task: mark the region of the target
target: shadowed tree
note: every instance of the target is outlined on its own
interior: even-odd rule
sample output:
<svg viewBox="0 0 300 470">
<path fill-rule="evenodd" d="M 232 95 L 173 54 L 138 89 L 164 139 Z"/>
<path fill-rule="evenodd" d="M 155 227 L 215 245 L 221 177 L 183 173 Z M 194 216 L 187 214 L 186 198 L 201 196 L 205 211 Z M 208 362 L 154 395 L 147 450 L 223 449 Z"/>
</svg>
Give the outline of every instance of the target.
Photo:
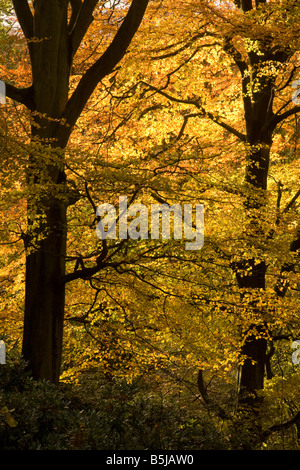
<svg viewBox="0 0 300 470">
<path fill-rule="evenodd" d="M 180 103 L 189 106 L 184 115 L 185 119 L 200 117 L 205 117 L 238 138 L 243 150 L 244 169 L 241 196 L 243 219 L 243 249 L 234 256 L 228 254 L 229 264 L 235 275 L 245 321 L 241 324 L 241 362 L 239 396 L 240 409 L 254 411 L 254 431 L 260 432 L 256 411 L 260 409 L 261 397 L 269 361 L 268 342 L 274 333 L 268 312 L 261 300 L 272 291 L 272 298 L 283 297 L 287 289 L 286 275 L 293 269 L 293 265 L 284 265 L 277 285 L 269 288 L 270 279 L 268 261 L 265 249 L 273 235 L 266 217 L 271 175 L 270 170 L 273 142 L 278 130 L 290 117 L 299 113 L 300 107 L 293 102 L 290 87 L 299 69 L 295 54 L 300 44 L 292 41 L 292 28 L 299 24 L 298 2 L 278 2 L 262 0 L 238 0 L 231 2 L 201 2 L 190 0 L 185 10 L 176 16 L 177 24 L 184 23 L 182 38 L 188 29 L 189 35 L 179 43 L 174 41 L 166 47 L 164 43 L 159 51 L 161 59 L 179 56 L 184 50 L 188 51 L 180 65 L 176 64 L 176 73 L 185 61 L 190 61 L 195 70 L 200 64 L 208 64 L 207 57 L 202 58 L 200 52 L 198 62 L 192 63 L 191 59 L 200 49 L 217 43 L 231 61 L 232 70 L 237 74 L 241 90 L 241 108 L 243 113 L 242 130 L 238 123 L 233 126 L 224 121 L 222 106 L 214 113 L 214 103 L 210 103 L 207 89 L 213 90 L 211 96 L 216 101 L 216 83 L 197 84 L 188 95 L 181 92 L 183 87 L 177 89 L 171 81 L 171 73 L 168 69 L 167 81 L 156 87 L 146 84 L 151 92 L 155 91 L 176 104 Z M 280 219 L 300 196 L 299 190 L 283 210 L 278 206 Z M 225 76 L 225 65 L 221 62 L 217 73 L 214 68 L 211 77 L 217 80 L 218 74 Z M 291 243 L 290 252 L 296 253 L 299 248 L 299 233 L 297 238 Z M 197 12 L 199 23 L 187 23 L 185 18 Z M 220 86 L 220 102 L 222 102 L 223 82 Z M 198 388 L 203 396 L 203 385 Z M 290 40 L 283 38 L 289 34 Z M 207 38 L 201 42 L 196 39 Z M 205 180 L 202 171 L 200 176 Z"/>
<path fill-rule="evenodd" d="M 29 157 L 26 176 L 28 189 L 28 231 L 24 237 L 26 248 L 26 269 L 24 329 L 22 353 L 34 378 L 42 378 L 58 384 L 60 374 L 65 300 L 65 274 L 67 227 L 67 208 L 74 200 L 74 195 L 69 191 L 65 170 L 65 158 L 64 153 L 74 126 L 93 92 L 101 80 L 111 73 L 124 56 L 144 16 L 149 0 L 132 0 L 125 17 L 110 44 L 102 54 L 85 72 L 71 94 L 70 75 L 74 57 L 84 38 L 93 19 L 93 14 L 102 2 L 95 0 L 35 0 L 32 5 L 26 0 L 14 0 L 13 4 L 16 15 L 27 42 L 32 72 L 32 85 L 27 88 L 18 88 L 6 82 L 6 93 L 8 97 L 24 105 L 31 111 L 32 119 L 31 131 L 32 151 Z M 105 6 L 109 14 L 114 8 L 114 2 L 107 2 Z M 102 258 L 99 257 L 95 270 L 100 268 Z"/>
</svg>

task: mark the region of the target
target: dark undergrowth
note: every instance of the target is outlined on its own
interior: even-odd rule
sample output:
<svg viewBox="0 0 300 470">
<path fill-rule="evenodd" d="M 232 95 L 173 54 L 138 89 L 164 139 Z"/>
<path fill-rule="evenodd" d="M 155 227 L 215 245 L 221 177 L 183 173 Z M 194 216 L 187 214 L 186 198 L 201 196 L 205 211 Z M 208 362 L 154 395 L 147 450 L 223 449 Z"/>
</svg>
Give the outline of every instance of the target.
<svg viewBox="0 0 300 470">
<path fill-rule="evenodd" d="M 109 381 L 97 370 L 83 375 L 77 384 L 62 384 L 57 387 L 45 381 L 35 381 L 28 375 L 22 362 L 16 362 L 0 366 L 0 450 L 196 450 L 230 450 L 243 449 L 251 439 L 247 429 L 236 416 L 225 422 L 211 410 L 206 409 L 198 398 L 184 393 L 176 387 L 171 391 L 156 384 L 152 377 L 140 377 L 130 383 L 121 378 Z M 294 429 L 288 434 L 272 435 L 268 442 L 260 442 L 259 449 L 295 449 Z M 230 410 L 230 396 L 227 405 Z"/>
<path fill-rule="evenodd" d="M 170 394 L 165 398 L 161 392 L 153 391 L 140 383 L 128 383 L 121 378 L 112 382 L 100 382 L 89 390 L 87 383 L 80 386 L 62 384 L 59 388 L 45 381 L 34 381 L 26 372 L 23 363 L 16 363 L 12 365 L 0 365 L 0 450 L 151 450 L 155 449 L 168 450 L 191 449 L 225 449 L 227 444 L 210 419 L 205 415 L 197 416 Z"/>
</svg>

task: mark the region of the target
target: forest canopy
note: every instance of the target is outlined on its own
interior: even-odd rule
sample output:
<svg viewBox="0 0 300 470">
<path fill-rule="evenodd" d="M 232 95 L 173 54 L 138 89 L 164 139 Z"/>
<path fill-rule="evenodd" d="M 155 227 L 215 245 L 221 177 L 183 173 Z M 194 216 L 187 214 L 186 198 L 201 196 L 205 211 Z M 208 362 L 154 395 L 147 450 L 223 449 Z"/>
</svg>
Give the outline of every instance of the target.
<svg viewBox="0 0 300 470">
<path fill-rule="evenodd" d="M 191 431 L 195 430 L 197 448 L 297 449 L 299 445 L 297 430 L 300 425 L 298 343 L 300 337 L 299 302 L 299 147 L 300 75 L 299 48 L 300 4 L 295 1 L 251 0 L 221 1 L 206 0 L 58 1 L 0 0 L 0 81 L 5 84 L 6 103 L 0 104 L 1 193 L 0 252 L 0 338 L 6 343 L 8 364 L 23 360 L 30 378 L 73 390 L 97 407 L 96 388 L 107 387 L 117 394 L 117 384 L 135 388 L 144 398 L 157 394 L 166 399 L 175 417 L 180 409 L 187 410 Z M 191 211 L 187 229 L 177 232 L 175 211 L 169 219 L 170 237 L 161 237 L 163 215 L 153 223 L 141 215 L 161 208 L 168 212 L 176 207 L 181 215 Z M 114 237 L 99 237 L 99 222 L 122 222 L 119 201 L 127 198 L 128 222 L 134 236 L 120 236 L 120 226 Z M 204 243 L 196 249 L 185 249 L 203 225 L 199 207 L 204 208 Z M 188 429 L 187 420 L 182 428 L 177 422 L 174 429 Z M 211 424 L 209 437 L 203 437 Z"/>
</svg>

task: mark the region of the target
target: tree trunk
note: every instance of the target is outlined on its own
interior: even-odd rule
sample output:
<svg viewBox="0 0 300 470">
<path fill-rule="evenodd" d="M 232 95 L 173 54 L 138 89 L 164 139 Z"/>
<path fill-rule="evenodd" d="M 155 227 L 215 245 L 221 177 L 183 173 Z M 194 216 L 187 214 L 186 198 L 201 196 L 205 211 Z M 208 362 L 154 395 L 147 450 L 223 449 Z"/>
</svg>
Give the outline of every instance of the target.
<svg viewBox="0 0 300 470">
<path fill-rule="evenodd" d="M 45 209 L 47 224 L 50 232 L 33 251 L 26 255 L 26 287 L 23 344 L 23 355 L 34 378 L 44 378 L 54 383 L 58 383 L 60 371 L 62 344 L 64 307 L 64 285 L 61 281 L 65 268 L 66 242 L 66 209 L 57 202 L 53 202 Z"/>
<path fill-rule="evenodd" d="M 243 449 L 248 450 L 256 449 L 260 444 L 260 437 L 262 432 L 260 410 L 262 399 L 259 393 L 264 387 L 267 357 L 267 327 L 264 321 L 264 313 L 258 305 L 259 298 L 265 287 L 267 266 L 263 258 L 257 259 L 254 254 L 253 258 L 240 260 L 236 275 L 237 280 L 241 293 L 241 299 L 247 291 L 253 298 L 246 305 L 248 312 L 252 317 L 252 322 L 243 333 L 243 343 L 241 354 L 244 359 L 241 369 L 239 389 L 238 408 L 242 415 L 241 425 L 244 430 L 246 438 L 243 442 Z M 263 225 L 265 198 L 265 191 L 267 187 L 267 181 L 269 161 L 269 145 L 264 138 L 264 142 L 258 142 L 250 146 L 250 150 L 246 170 L 245 180 L 250 190 L 247 194 L 245 201 L 245 209 L 248 219 L 247 238 L 256 245 L 259 240 L 265 239 L 266 235 Z M 262 112 L 261 119 L 266 118 L 266 114 Z"/>
<path fill-rule="evenodd" d="M 290 55 L 288 47 L 284 50 L 269 48 L 268 41 L 258 41 L 259 52 L 250 49 L 247 54 L 247 61 L 235 45 L 230 37 L 225 37 L 223 44 L 224 50 L 231 56 L 241 73 L 244 110 L 246 132 L 244 137 L 246 156 L 245 186 L 246 192 L 244 204 L 244 208 L 247 220 L 246 234 L 255 247 L 261 241 L 266 240 L 267 236 L 264 219 L 270 155 L 273 133 L 277 124 L 289 116 L 289 112 L 278 115 L 274 114 L 273 109 L 276 75 L 268 72 L 270 63 L 274 66 L 275 71 L 279 64 L 284 64 Z M 247 410 L 246 428 L 252 435 L 249 441 L 249 448 L 255 447 L 259 441 L 261 434 L 259 415 L 261 400 L 258 392 L 264 388 L 264 382 L 267 360 L 267 329 L 264 319 L 264 313 L 260 308 L 255 297 L 259 298 L 260 292 L 265 289 L 266 272 L 267 268 L 264 258 L 257 253 L 232 265 L 235 272 L 238 285 L 241 290 L 241 299 L 244 294 L 244 288 L 255 298 L 248 306 L 253 318 L 253 324 L 247 326 L 247 330 L 243 332 L 243 344 L 241 354 L 245 359 L 241 367 L 239 394 L 239 409 L 244 412 Z M 236 1 L 236 5 L 245 13 L 253 8 L 253 1 Z M 265 2 L 258 0 L 255 6 Z"/>
<path fill-rule="evenodd" d="M 240 395 L 239 400 L 241 404 L 253 405 L 260 400 L 256 395 L 256 391 L 264 388 L 264 378 L 266 361 L 267 345 L 267 340 L 263 337 L 266 332 L 266 328 L 264 324 L 254 324 L 250 325 L 249 332 L 244 333 L 245 339 L 242 351 L 242 355 L 247 357 L 242 366 L 240 384 Z M 265 280 L 266 266 L 264 262 L 260 262 L 259 264 L 255 264 L 255 260 L 249 260 L 239 266 L 239 270 L 236 275 L 240 289 L 251 289 L 256 290 L 261 289 L 265 289 Z M 255 301 L 249 307 L 255 311 L 256 308 Z M 255 334 L 250 330 L 255 329 Z M 245 273 L 241 274 L 242 270 Z"/>
<path fill-rule="evenodd" d="M 26 258 L 25 307 L 23 345 L 22 349 L 23 355 L 34 378 L 43 378 L 58 384 L 60 370 L 63 329 L 63 322 L 65 298 L 64 285 L 61 281 L 65 273 L 66 241 L 66 213 L 67 207 L 64 168 L 64 156 L 54 135 L 68 100 L 69 62 L 69 53 L 67 39 L 67 1 L 37 2 L 35 8 L 33 35 L 37 40 L 32 45 L 32 71 L 33 75 L 35 112 L 32 130 L 32 154 L 29 159 L 27 179 L 28 183 L 28 232 L 26 240 L 27 253 Z"/>
<path fill-rule="evenodd" d="M 248 221 L 247 236 L 254 241 L 265 239 L 266 235 L 263 225 L 264 212 L 270 154 L 270 150 L 272 143 L 272 129 L 270 124 L 273 113 L 272 109 L 274 84 L 272 78 L 259 75 L 260 69 L 257 63 L 257 57 L 252 57 L 254 62 L 252 74 L 244 74 L 243 81 L 244 103 L 246 127 L 246 143 L 247 159 L 245 179 L 247 193 L 244 206 Z M 244 344 L 241 352 L 243 356 L 247 358 L 242 365 L 240 387 L 240 403 L 255 406 L 260 399 L 256 396 L 256 391 L 263 389 L 267 353 L 266 326 L 261 320 L 251 325 L 248 331 L 244 333 Z M 236 276 L 242 297 L 244 288 L 255 293 L 265 289 L 266 264 L 263 260 L 253 259 L 240 260 Z M 261 318 L 260 312 L 255 300 L 248 306 Z M 255 93 L 251 93 L 251 86 L 258 88 Z"/>
<path fill-rule="evenodd" d="M 25 308 L 22 354 L 33 377 L 40 379 L 46 379 L 57 384 L 59 380 L 62 351 L 63 323 L 65 299 L 65 274 L 67 223 L 67 206 L 75 200 L 69 196 L 64 170 L 65 162 L 64 152 L 73 128 L 85 105 L 100 81 L 114 70 L 116 66 L 123 58 L 144 16 L 149 0 L 133 0 L 123 21 L 110 44 L 99 59 L 94 62 L 83 75 L 71 97 L 69 97 L 69 80 L 72 61 L 93 19 L 93 13 L 99 0 L 70 1 L 66 0 L 34 0 L 34 14 L 30 8 L 27 0 L 12 0 L 20 24 L 27 40 L 32 69 L 32 86 L 25 89 L 19 89 L 11 85 L 6 86 L 7 96 L 25 105 L 32 113 L 32 151 L 28 161 L 27 177 L 28 191 L 28 231 L 25 237 L 26 255 Z M 100 261 L 92 271 L 92 274 L 99 270 Z M 71 13 L 68 24 L 68 9 Z"/>
</svg>

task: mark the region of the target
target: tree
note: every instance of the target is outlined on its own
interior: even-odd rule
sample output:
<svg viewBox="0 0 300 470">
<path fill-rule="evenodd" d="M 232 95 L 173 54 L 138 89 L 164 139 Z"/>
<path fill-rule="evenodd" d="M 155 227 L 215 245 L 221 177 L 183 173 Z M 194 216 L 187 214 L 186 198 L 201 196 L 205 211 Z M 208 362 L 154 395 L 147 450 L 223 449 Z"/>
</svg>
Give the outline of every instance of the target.
<svg viewBox="0 0 300 470">
<path fill-rule="evenodd" d="M 70 75 L 75 55 L 78 50 L 93 19 L 93 15 L 101 5 L 97 0 L 44 2 L 37 0 L 31 4 L 26 0 L 17 0 L 12 3 L 27 43 L 32 75 L 32 83 L 27 88 L 18 88 L 7 81 L 6 86 L 7 97 L 26 106 L 31 111 L 31 152 L 28 159 L 26 180 L 27 184 L 28 229 L 24 237 L 26 248 L 26 276 L 24 329 L 22 353 L 34 377 L 47 379 L 55 383 L 59 381 L 62 346 L 65 293 L 65 272 L 67 225 L 66 215 L 68 206 L 76 200 L 66 180 L 65 165 L 65 152 L 72 130 L 91 95 L 101 80 L 112 72 L 122 59 L 143 18 L 149 0 L 133 0 L 121 25 L 111 41 L 101 55 L 84 73 L 70 96 Z M 109 16 L 117 7 L 118 1 L 100 8 Z M 98 258 L 97 270 L 103 259 L 103 255 Z"/>
<path fill-rule="evenodd" d="M 243 149 L 239 157 L 244 167 L 243 182 L 234 186 L 235 179 L 227 176 L 227 185 L 223 184 L 224 191 L 234 194 L 232 204 L 236 203 L 235 195 L 243 204 L 241 246 L 230 244 L 228 248 L 222 245 L 231 269 L 235 276 L 239 294 L 238 309 L 241 319 L 241 370 L 239 402 L 242 408 L 246 405 L 253 411 L 260 402 L 272 350 L 267 349 L 277 338 L 276 331 L 281 314 L 282 327 L 285 323 L 283 311 L 288 304 L 279 304 L 287 292 L 288 278 L 295 269 L 299 244 L 297 231 L 287 233 L 288 237 L 284 240 L 286 252 L 277 255 L 281 273 L 275 270 L 270 253 L 270 247 L 276 238 L 280 238 L 280 225 L 299 197 L 299 189 L 291 188 L 295 192 L 282 210 L 280 173 L 276 169 L 276 155 L 278 136 L 284 126 L 290 126 L 288 120 L 299 112 L 300 108 L 292 102 L 292 82 L 296 78 L 299 67 L 297 52 L 299 48 L 296 31 L 299 20 L 299 10 L 296 2 L 246 2 L 218 3 L 200 3 L 192 0 L 185 3 L 180 11 L 175 8 L 172 31 L 178 34 L 166 39 L 161 33 L 165 26 L 160 27 L 160 38 L 153 49 L 157 56 L 153 60 L 165 61 L 166 76 L 164 80 L 153 73 L 151 80 L 144 84 L 147 97 L 156 94 L 159 108 L 168 100 L 175 110 L 181 114 L 183 121 L 180 136 L 191 136 L 197 127 L 192 128 L 195 119 L 206 119 L 226 132 L 226 139 L 236 138 L 235 148 Z M 229 75 L 233 83 L 239 76 L 241 92 L 233 91 L 241 99 L 229 102 L 224 76 Z M 205 182 L 210 179 L 200 170 L 199 177 L 203 187 L 202 197 L 205 201 Z M 202 71 L 206 67 L 211 69 L 211 81 L 204 82 Z M 165 4 L 166 22 L 170 24 L 170 12 L 173 6 Z M 233 171 L 236 153 L 232 153 L 228 171 Z M 274 173 L 279 180 L 277 198 L 273 183 Z M 204 48 L 211 49 L 211 58 L 200 53 Z M 232 111 L 232 122 L 226 120 L 230 115 L 226 108 L 227 102 Z M 196 85 L 192 80 L 194 70 L 195 77 L 202 77 Z M 241 165 L 237 167 L 236 178 L 240 178 Z M 290 216 L 296 222 L 298 217 L 295 213 Z M 194 22 L 186 21 L 193 15 Z M 215 92 L 220 82 L 220 93 Z M 199 151 L 206 147 L 198 145 Z M 258 419 L 255 413 L 254 422 Z"/>
<path fill-rule="evenodd" d="M 283 121 L 290 116 L 299 112 L 300 108 L 296 106 L 284 112 L 280 108 L 275 109 L 278 86 L 278 77 L 279 73 L 295 53 L 295 49 L 288 44 L 274 45 L 270 40 L 270 29 L 275 27 L 274 22 L 266 27 L 265 22 L 267 15 L 277 10 L 274 3 L 267 4 L 259 1 L 255 2 L 255 7 L 251 2 L 235 2 L 247 20 L 248 11 L 254 14 L 250 17 L 250 23 L 256 20 L 258 24 L 262 26 L 261 36 L 256 39 L 249 37 L 250 45 L 242 54 L 234 44 L 234 38 L 230 35 L 223 35 L 223 42 L 224 51 L 231 56 L 241 75 L 245 123 L 245 133 L 242 139 L 245 143 L 246 155 L 245 184 L 249 191 L 245 201 L 245 209 L 248 219 L 250 240 L 266 240 L 270 235 L 261 223 L 266 202 L 266 194 L 270 162 L 270 154 L 275 129 Z M 262 320 L 256 321 L 245 334 L 245 338 L 242 353 L 247 358 L 242 367 L 241 380 L 241 388 L 242 394 L 246 391 L 246 402 L 256 401 L 256 392 L 263 388 L 267 356 L 267 340 L 270 330 L 262 316 Z M 241 291 L 249 289 L 258 292 L 266 289 L 266 277 L 267 263 L 263 258 L 257 259 L 252 258 L 242 259 L 232 265 Z M 257 318 L 261 317 L 261 310 L 254 299 L 252 307 L 257 313 Z M 291 12 L 297 13 L 294 2 L 290 4 Z M 296 66 L 284 86 L 291 82 Z"/>
<path fill-rule="evenodd" d="M 272 376 L 271 364 L 275 346 L 280 338 L 297 338 L 300 330 L 297 318 L 297 251 L 299 243 L 296 227 L 298 213 L 295 204 L 299 196 L 297 158 L 297 114 L 300 108 L 291 102 L 291 83 L 297 77 L 299 40 L 295 37 L 299 11 L 292 3 L 260 2 L 166 1 L 159 3 L 154 23 L 146 20 L 130 45 L 130 51 L 123 62 L 110 70 L 95 90 L 83 112 L 87 89 L 98 79 L 90 72 L 115 43 L 113 25 L 123 22 L 124 6 L 120 1 L 109 7 L 106 1 L 93 10 L 95 18 L 74 57 L 67 87 L 71 98 L 64 98 L 62 107 L 53 110 L 40 89 L 39 112 L 35 109 L 31 82 L 22 89 L 6 85 L 28 107 L 28 120 L 32 125 L 27 166 L 28 230 L 23 235 L 27 250 L 26 313 L 23 351 L 32 364 L 38 364 L 35 376 L 45 376 L 44 371 L 58 369 L 49 363 L 62 346 L 52 346 L 57 337 L 61 338 L 65 285 L 67 296 L 66 322 L 77 343 L 67 343 L 66 367 L 78 369 L 74 349 L 81 349 L 81 366 L 92 364 L 105 371 L 107 379 L 118 373 L 127 377 L 159 369 L 174 380 L 191 388 L 195 399 L 223 420 L 235 415 L 236 403 L 233 399 L 224 407 L 215 387 L 216 407 L 210 397 L 207 376 L 232 382 L 235 396 L 237 377 L 240 409 L 250 404 L 252 429 L 264 438 L 269 432 L 260 432 L 257 413 L 266 379 Z M 95 209 L 99 201 L 116 203 L 120 194 L 128 194 L 132 201 L 169 203 L 175 202 L 206 203 L 205 244 L 201 251 L 184 252 L 182 240 L 173 240 L 166 243 L 137 240 L 99 242 L 95 236 Z M 41 46 L 46 57 L 48 32 L 43 35 L 29 41 L 31 63 L 35 48 L 37 71 L 45 66 L 37 51 Z M 36 343 L 39 338 L 44 340 L 47 361 L 40 366 L 37 359 L 44 345 Z M 294 417 L 281 426 L 276 423 L 270 430 L 283 429 L 296 423 Z M 77 2 L 70 2 L 70 22 L 81 16 L 74 13 Z M 100 46 L 96 38 L 99 28 L 103 33 Z M 49 87 L 52 102 L 58 103 L 51 94 L 56 87 Z M 68 241 L 64 228 L 68 225 Z M 50 302 L 43 308 L 44 299 Z"/>
</svg>

